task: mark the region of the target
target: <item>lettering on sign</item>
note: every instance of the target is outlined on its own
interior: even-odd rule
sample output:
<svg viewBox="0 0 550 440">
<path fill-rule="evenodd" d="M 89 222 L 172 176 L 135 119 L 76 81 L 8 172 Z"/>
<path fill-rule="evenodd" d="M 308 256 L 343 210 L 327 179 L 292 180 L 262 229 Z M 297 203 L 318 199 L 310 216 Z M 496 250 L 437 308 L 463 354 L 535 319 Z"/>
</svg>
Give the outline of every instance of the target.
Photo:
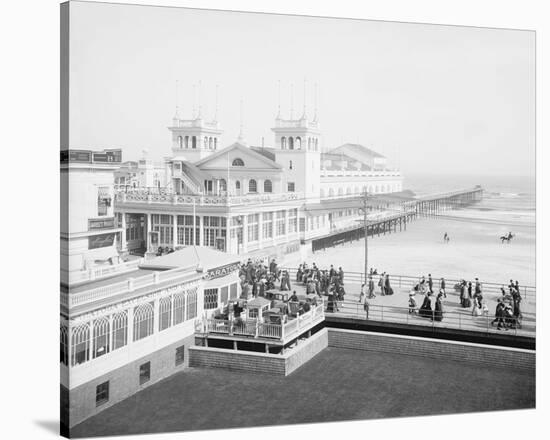
<svg viewBox="0 0 550 440">
<path fill-rule="evenodd" d="M 225 276 L 239 270 L 240 266 L 239 262 L 235 262 L 224 266 L 208 270 L 208 272 L 204 275 L 204 279 L 210 280 Z"/>
</svg>

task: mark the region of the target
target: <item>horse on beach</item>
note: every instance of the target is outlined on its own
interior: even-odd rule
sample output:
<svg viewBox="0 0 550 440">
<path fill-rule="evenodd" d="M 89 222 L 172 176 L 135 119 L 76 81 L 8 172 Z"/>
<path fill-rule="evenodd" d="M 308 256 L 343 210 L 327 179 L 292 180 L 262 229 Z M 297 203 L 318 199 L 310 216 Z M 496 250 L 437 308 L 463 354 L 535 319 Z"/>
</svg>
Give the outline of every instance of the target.
<svg viewBox="0 0 550 440">
<path fill-rule="evenodd" d="M 510 242 L 514 236 L 515 235 L 510 232 L 506 235 L 504 235 L 500 237 L 501 243 L 504 243 L 505 240 L 507 243 L 511 243 Z"/>
</svg>

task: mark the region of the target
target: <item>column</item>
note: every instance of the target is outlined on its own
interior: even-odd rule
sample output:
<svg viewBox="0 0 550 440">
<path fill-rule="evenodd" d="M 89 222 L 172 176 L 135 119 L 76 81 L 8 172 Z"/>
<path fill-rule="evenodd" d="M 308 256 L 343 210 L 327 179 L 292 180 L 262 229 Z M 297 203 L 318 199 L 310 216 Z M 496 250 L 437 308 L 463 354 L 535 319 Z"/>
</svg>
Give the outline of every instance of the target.
<svg viewBox="0 0 550 440">
<path fill-rule="evenodd" d="M 154 309 L 153 320 L 153 333 L 155 333 L 159 332 L 160 314 L 160 301 L 158 297 L 154 300 L 153 309 Z"/>
<path fill-rule="evenodd" d="M 121 229 L 122 227 L 121 236 L 121 251 L 124 252 L 127 250 L 126 229 L 127 229 L 126 220 L 126 216 L 127 214 L 123 212 L 121 215 Z"/>
<path fill-rule="evenodd" d="M 225 250 L 228 254 L 232 252 L 231 243 L 231 238 L 230 234 L 231 228 L 231 217 L 229 213 L 226 217 L 226 241 Z"/>
<path fill-rule="evenodd" d="M 259 213 L 258 214 L 258 245 L 259 249 L 262 249 L 263 247 L 263 219 L 262 217 L 263 213 L 261 212 Z"/>
<path fill-rule="evenodd" d="M 285 213 L 285 242 L 287 242 L 289 241 L 288 236 L 289 238 L 289 211 L 285 209 L 284 211 Z"/>
<path fill-rule="evenodd" d="M 178 237 L 177 230 L 177 215 L 173 215 L 173 243 L 172 245 L 174 249 L 175 249 L 178 243 L 177 242 L 177 235 Z"/>
<path fill-rule="evenodd" d="M 88 356 L 88 361 L 92 360 L 93 358 L 93 352 L 94 332 L 94 323 L 93 319 L 90 320 L 89 329 L 89 333 L 90 339 L 89 337 Z"/>
</svg>

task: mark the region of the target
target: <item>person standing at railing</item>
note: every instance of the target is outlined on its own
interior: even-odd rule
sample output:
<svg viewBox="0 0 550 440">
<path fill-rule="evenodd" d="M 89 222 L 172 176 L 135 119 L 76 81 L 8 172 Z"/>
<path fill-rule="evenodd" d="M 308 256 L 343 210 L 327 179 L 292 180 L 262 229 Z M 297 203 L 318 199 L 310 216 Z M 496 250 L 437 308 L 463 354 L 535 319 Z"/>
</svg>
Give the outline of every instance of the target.
<svg viewBox="0 0 550 440">
<path fill-rule="evenodd" d="M 388 295 L 393 295 L 393 290 L 390 284 L 390 281 L 389 274 L 386 274 L 384 283 L 385 285 L 385 294 Z"/>
<path fill-rule="evenodd" d="M 445 298 L 447 297 L 445 287 L 446 289 L 446 283 L 444 278 L 442 277 L 440 280 L 440 292 L 442 292 Z"/>
<path fill-rule="evenodd" d="M 343 267 L 339 267 L 338 275 L 340 284 L 344 285 L 344 272 L 342 268 Z"/>
<path fill-rule="evenodd" d="M 384 293 L 385 285 L 384 273 L 382 274 L 381 274 L 379 279 L 378 286 L 380 287 L 381 295 L 381 296 L 385 296 L 385 291 Z"/>
<path fill-rule="evenodd" d="M 433 282 L 431 274 L 428 274 L 428 286 L 430 294 L 433 294 Z"/>
<path fill-rule="evenodd" d="M 364 283 L 361 285 L 359 298 L 358 302 L 361 303 L 365 297 L 366 293 L 366 284 Z"/>
<path fill-rule="evenodd" d="M 374 281 L 371 274 L 371 276 L 369 276 L 368 285 L 369 299 L 374 298 L 376 298 L 375 290 L 375 286 Z"/>
<path fill-rule="evenodd" d="M 434 320 L 439 322 L 442 321 L 443 317 L 443 308 L 442 301 L 441 299 L 443 295 L 439 293 L 435 302 L 435 305 L 433 317 Z"/>
</svg>

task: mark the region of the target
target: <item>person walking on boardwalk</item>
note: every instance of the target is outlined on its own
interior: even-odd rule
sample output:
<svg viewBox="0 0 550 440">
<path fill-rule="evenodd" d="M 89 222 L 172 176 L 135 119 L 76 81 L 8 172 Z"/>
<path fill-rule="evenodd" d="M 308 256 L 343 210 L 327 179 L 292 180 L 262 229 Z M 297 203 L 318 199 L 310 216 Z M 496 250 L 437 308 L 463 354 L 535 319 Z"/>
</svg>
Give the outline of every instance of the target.
<svg viewBox="0 0 550 440">
<path fill-rule="evenodd" d="M 385 288 L 385 283 L 384 274 L 381 274 L 379 279 L 378 286 L 380 287 L 381 295 L 381 296 L 385 296 L 384 290 Z"/>
<path fill-rule="evenodd" d="M 448 235 L 446 231 L 444 234 L 444 238 L 443 236 L 444 243 L 447 243 Z"/>
<path fill-rule="evenodd" d="M 363 307 L 366 314 L 366 318 L 368 321 L 369 317 L 369 313 L 370 305 L 366 297 L 363 304 Z"/>
<path fill-rule="evenodd" d="M 368 285 L 369 299 L 374 298 L 376 297 L 375 292 L 375 285 L 372 276 L 369 276 L 369 278 Z"/>
<path fill-rule="evenodd" d="M 445 287 L 446 289 L 446 283 L 444 278 L 441 278 L 440 281 L 440 290 L 443 294 L 445 298 L 447 297 Z"/>
<path fill-rule="evenodd" d="M 393 289 L 391 288 L 389 274 L 386 274 L 385 281 L 385 294 L 388 295 L 393 295 Z"/>
<path fill-rule="evenodd" d="M 443 310 L 442 301 L 441 299 L 443 295 L 440 293 L 437 297 L 435 304 L 434 313 L 434 320 L 439 322 L 442 321 L 443 317 Z"/>
<path fill-rule="evenodd" d="M 361 286 L 359 299 L 358 302 L 361 303 L 366 295 L 366 283 L 363 283 Z"/>
<path fill-rule="evenodd" d="M 338 274 L 339 280 L 342 285 L 344 284 L 344 272 L 342 268 L 343 267 L 339 267 Z"/>
<path fill-rule="evenodd" d="M 475 293 L 476 295 L 481 294 L 482 288 L 478 278 L 475 278 Z"/>
<path fill-rule="evenodd" d="M 428 285 L 430 294 L 433 294 L 433 281 L 431 275 L 432 274 L 428 274 Z"/>
</svg>

